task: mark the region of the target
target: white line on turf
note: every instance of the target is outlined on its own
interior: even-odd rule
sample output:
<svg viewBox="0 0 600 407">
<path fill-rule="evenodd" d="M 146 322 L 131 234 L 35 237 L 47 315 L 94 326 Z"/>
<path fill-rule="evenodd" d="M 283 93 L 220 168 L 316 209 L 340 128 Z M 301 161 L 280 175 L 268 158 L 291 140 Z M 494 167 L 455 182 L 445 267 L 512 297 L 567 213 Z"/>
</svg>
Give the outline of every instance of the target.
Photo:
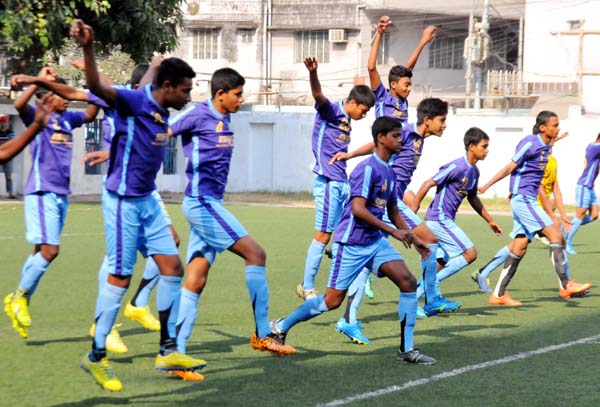
<svg viewBox="0 0 600 407">
<path fill-rule="evenodd" d="M 600 335 L 595 335 L 564 343 L 541 348 L 534 350 L 520 353 L 502 358 L 463 367 L 440 373 L 427 378 L 418 379 L 409 381 L 401 385 L 396 385 L 369 392 L 347 397 L 342 399 L 335 400 L 327 403 L 317 404 L 317 407 L 330 407 L 343 405 L 362 400 L 373 398 L 392 393 L 401 391 L 418 386 L 445 379 L 450 378 L 473 371 L 528 358 L 533 356 L 555 351 L 577 345 L 585 344 L 600 340 Z"/>
<path fill-rule="evenodd" d="M 83 237 L 92 236 L 102 236 L 105 234 L 103 233 L 64 233 L 60 235 L 62 236 L 60 237 L 78 237 L 85 236 Z M 24 235 L 17 235 L 19 236 L 11 235 L 7 236 L 0 236 L 0 240 L 7 240 L 24 239 Z"/>
</svg>

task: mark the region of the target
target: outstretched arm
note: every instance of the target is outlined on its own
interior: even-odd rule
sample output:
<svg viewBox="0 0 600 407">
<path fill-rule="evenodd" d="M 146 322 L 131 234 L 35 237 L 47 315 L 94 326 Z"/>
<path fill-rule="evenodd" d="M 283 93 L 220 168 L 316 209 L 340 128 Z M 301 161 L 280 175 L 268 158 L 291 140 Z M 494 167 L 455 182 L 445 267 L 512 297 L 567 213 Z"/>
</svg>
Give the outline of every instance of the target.
<svg viewBox="0 0 600 407">
<path fill-rule="evenodd" d="M 421 53 L 425 46 L 435 38 L 438 32 L 437 27 L 431 25 L 426 28 L 423 33 L 421 39 L 413 52 L 409 58 L 405 66 L 412 70 L 416 64 L 419 57 Z"/>
<path fill-rule="evenodd" d="M 479 193 L 483 194 L 492 186 L 499 181 L 504 178 L 511 173 L 516 169 L 517 165 L 514 161 L 512 161 L 503 168 L 487 183 L 483 186 L 478 189 Z"/>
<path fill-rule="evenodd" d="M 68 85 L 48 80 L 43 78 L 24 75 L 14 75 L 14 81 L 18 86 L 27 85 L 36 85 L 33 87 L 42 87 L 60 96 L 65 99 L 72 101 L 82 101 L 87 102 L 88 98 L 86 92 L 74 88 Z"/>
<path fill-rule="evenodd" d="M 388 16 L 382 16 L 379 20 L 376 32 L 374 37 L 369 56 L 368 61 L 367 69 L 369 74 L 370 84 L 372 90 L 376 90 L 381 83 L 381 79 L 376 66 L 379 53 L 379 50 L 383 35 L 388 27 L 392 22 Z"/>
<path fill-rule="evenodd" d="M 28 116 L 30 109 L 28 102 L 38 89 L 37 85 L 33 84 L 27 87 L 14 102 L 14 106 L 21 116 L 22 117 Z M 37 78 L 46 79 L 50 81 L 54 81 L 57 75 L 54 69 L 49 67 L 45 67 L 41 69 Z M 16 75 L 11 78 L 11 87 L 17 89 L 21 87 L 17 81 L 17 78 L 21 75 Z"/>
<path fill-rule="evenodd" d="M 374 149 L 374 143 L 370 142 L 352 151 L 347 153 L 341 152 L 336 153 L 330 160 L 329 163 L 330 165 L 337 161 L 346 161 L 355 157 L 367 155 L 373 153 Z"/>
<path fill-rule="evenodd" d="M 160 65 L 164 59 L 164 55 L 156 55 L 152 60 L 150 64 L 148 69 L 140 81 L 139 86 L 140 88 L 148 84 L 152 83 L 157 70 Z"/>
<path fill-rule="evenodd" d="M 427 194 L 430 189 L 437 185 L 433 179 L 427 179 L 422 185 L 416 194 L 413 202 L 409 207 L 413 212 L 417 213 L 420 207 L 422 201 Z"/>
<path fill-rule="evenodd" d="M 318 65 L 318 61 L 313 57 L 308 57 L 304 59 L 304 63 L 306 67 L 309 72 L 309 77 L 312 94 L 318 106 L 322 106 L 326 102 L 326 98 L 322 92 L 321 86 L 318 77 L 317 73 Z"/>
<path fill-rule="evenodd" d="M 502 235 L 503 231 L 500 225 L 495 222 L 477 195 L 475 190 L 469 192 L 467 198 L 469 202 L 472 207 L 488 224 L 490 228 L 496 236 Z"/>
</svg>

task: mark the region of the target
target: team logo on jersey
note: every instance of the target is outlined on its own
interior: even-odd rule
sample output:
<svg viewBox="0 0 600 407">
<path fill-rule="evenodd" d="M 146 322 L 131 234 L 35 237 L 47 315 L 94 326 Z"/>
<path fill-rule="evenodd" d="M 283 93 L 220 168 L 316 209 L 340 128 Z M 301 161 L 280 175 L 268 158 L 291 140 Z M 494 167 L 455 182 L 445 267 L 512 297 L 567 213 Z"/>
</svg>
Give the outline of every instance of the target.
<svg viewBox="0 0 600 407">
<path fill-rule="evenodd" d="M 349 122 L 347 118 L 343 118 L 339 126 L 339 129 L 345 132 L 350 132 L 351 130 L 350 122 Z"/>
<path fill-rule="evenodd" d="M 52 125 L 52 129 L 56 131 L 60 131 L 61 129 L 61 128 L 57 119 L 53 119 Z"/>
<path fill-rule="evenodd" d="M 215 132 L 219 133 L 223 132 L 223 128 L 224 126 L 223 121 L 219 121 L 216 126 L 215 131 Z"/>
<path fill-rule="evenodd" d="M 373 205 L 378 208 L 382 209 L 386 207 L 387 205 L 387 200 L 385 199 L 380 198 L 376 198 L 374 203 Z"/>
<path fill-rule="evenodd" d="M 382 192 L 386 192 L 388 188 L 388 183 L 387 179 L 385 179 L 381 189 Z"/>
<path fill-rule="evenodd" d="M 50 143 L 52 144 L 61 145 L 72 146 L 72 134 L 70 133 L 53 133 L 50 139 Z"/>
<path fill-rule="evenodd" d="M 467 195 L 467 186 L 469 181 L 468 177 L 463 177 L 460 182 L 460 186 L 458 190 L 457 189 L 457 194 L 465 196 Z"/>
<path fill-rule="evenodd" d="M 165 124 L 165 122 L 163 119 L 161 114 L 157 112 L 152 111 L 150 114 L 153 116 L 155 123 Z"/>
</svg>

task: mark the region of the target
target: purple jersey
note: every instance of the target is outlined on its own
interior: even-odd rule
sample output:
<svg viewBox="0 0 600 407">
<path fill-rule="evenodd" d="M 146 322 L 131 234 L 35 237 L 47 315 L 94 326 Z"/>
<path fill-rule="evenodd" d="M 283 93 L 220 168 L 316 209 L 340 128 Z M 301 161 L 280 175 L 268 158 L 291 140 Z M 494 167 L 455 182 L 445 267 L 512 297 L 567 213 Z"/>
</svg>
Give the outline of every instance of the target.
<svg viewBox="0 0 600 407">
<path fill-rule="evenodd" d="M 346 161 L 337 161 L 331 165 L 329 163 L 330 159 L 338 152 L 347 152 L 350 141 L 351 124 L 351 120 L 343 108 L 343 101 L 334 104 L 328 100 L 321 106 L 316 106 L 317 112 L 313 128 L 312 147 L 313 152 L 316 162 L 312 172 L 326 177 L 331 180 L 340 181 L 347 181 L 346 166 Z"/>
<path fill-rule="evenodd" d="M 354 217 L 352 210 L 352 199 L 356 197 L 366 198 L 366 207 L 377 219 L 382 219 L 387 207 L 388 201 L 396 202 L 395 187 L 395 175 L 391 166 L 374 153 L 369 157 L 358 164 L 350 176 L 350 194 L 348 203 L 344 207 L 340 220 L 334 234 L 334 242 L 344 244 L 368 245 L 373 243 L 384 235 L 380 230 Z"/>
<path fill-rule="evenodd" d="M 403 127 L 407 124 L 408 116 L 408 101 L 403 98 L 397 98 L 391 95 L 390 91 L 384 87 L 383 83 L 380 83 L 376 90 L 374 92 L 376 98 L 375 111 L 376 118 L 385 116 L 397 119 L 401 122 Z"/>
<path fill-rule="evenodd" d="M 550 152 L 550 146 L 543 142 L 539 134 L 535 134 L 524 137 L 519 143 L 516 149 L 516 152 L 512 159 L 517 165 L 516 169 L 511 173 L 510 182 L 510 191 L 512 195 L 537 196 L 539 187 L 544 174 Z"/>
<path fill-rule="evenodd" d="M 152 84 L 136 90 L 116 89 L 115 112 L 115 137 L 111 140 L 110 159 L 106 182 L 106 189 L 121 196 L 135 197 L 149 195 L 155 188 L 155 178 L 163 162 L 165 148 L 168 142 L 168 122 L 169 112 L 155 101 L 152 95 Z"/>
<path fill-rule="evenodd" d="M 400 151 L 395 157 L 392 166 L 396 174 L 397 194 L 401 200 L 407 187 L 410 183 L 415 170 L 422 154 L 425 138 L 418 133 L 415 124 L 409 124 L 402 127 L 402 146 Z"/>
<path fill-rule="evenodd" d="M 435 181 L 437 188 L 435 196 L 426 213 L 425 220 L 433 220 L 438 221 L 450 219 L 454 220 L 459 207 L 464 198 L 470 193 L 477 193 L 477 189 L 479 174 L 478 168 L 467 161 L 466 157 L 461 157 L 441 167 L 439 171 L 432 179 Z"/>
<path fill-rule="evenodd" d="M 72 130 L 82 126 L 85 122 L 85 112 L 64 112 L 60 114 L 52 113 L 47 124 L 36 136 L 29 146 L 32 154 L 32 165 L 27 182 L 24 189 L 24 194 L 31 194 L 37 192 L 49 192 L 66 195 L 70 193 L 70 173 L 72 157 L 73 139 Z M 25 125 L 29 126 L 34 120 L 36 108 L 31 106 L 28 116 L 22 118 Z"/>
<path fill-rule="evenodd" d="M 215 110 L 210 99 L 197 105 L 190 107 L 171 120 L 170 125 L 173 135 L 181 135 L 184 154 L 187 158 L 186 173 L 188 180 L 188 184 L 185 191 L 186 196 L 195 197 L 207 195 L 222 200 L 227 182 L 234 145 L 233 133 L 230 127 L 230 114 L 224 115 Z"/>
<path fill-rule="evenodd" d="M 104 115 L 101 123 L 101 127 L 102 141 L 101 139 L 102 150 L 109 150 L 111 142 L 115 134 L 114 115 L 115 117 L 114 111 L 104 100 L 91 92 L 87 92 L 88 103 L 93 104 L 103 109 Z M 132 89 L 130 85 L 112 85 L 116 89 Z"/>
<path fill-rule="evenodd" d="M 600 143 L 593 143 L 588 145 L 586 149 L 585 160 L 585 167 L 583 172 L 577 183 L 578 184 L 592 189 L 594 188 L 594 184 L 599 172 L 600 156 Z"/>
</svg>

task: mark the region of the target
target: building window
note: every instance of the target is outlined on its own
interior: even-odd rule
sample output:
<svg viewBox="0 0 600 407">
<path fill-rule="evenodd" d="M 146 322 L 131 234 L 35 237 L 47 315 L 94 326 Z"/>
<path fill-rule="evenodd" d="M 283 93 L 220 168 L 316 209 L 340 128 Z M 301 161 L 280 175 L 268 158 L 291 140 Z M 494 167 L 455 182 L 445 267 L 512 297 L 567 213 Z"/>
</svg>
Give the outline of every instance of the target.
<svg viewBox="0 0 600 407">
<path fill-rule="evenodd" d="M 163 160 L 163 175 L 172 175 L 176 174 L 177 162 L 177 137 L 169 137 L 168 144 L 165 150 L 165 154 Z"/>
<path fill-rule="evenodd" d="M 384 32 L 380 45 L 379 52 L 377 59 L 377 65 L 384 65 L 388 64 L 389 59 L 390 45 L 389 46 L 390 40 L 390 35 L 388 32 Z M 373 31 L 371 37 L 375 36 L 375 31 Z"/>
<path fill-rule="evenodd" d="M 199 29 L 197 30 L 192 30 L 192 53 L 193 59 L 206 59 L 204 60 L 218 59 L 218 53 L 220 34 L 220 29 Z"/>
<path fill-rule="evenodd" d="M 85 149 L 86 153 L 101 150 L 102 148 L 101 119 L 97 119 L 91 122 L 85 124 Z M 102 165 L 89 166 L 86 161 L 85 166 L 85 175 L 93 175 L 102 174 Z"/>
<path fill-rule="evenodd" d="M 254 40 L 254 36 L 255 30 L 251 29 L 238 29 L 237 32 L 240 44 L 244 44 L 246 45 L 253 44 Z"/>
<path fill-rule="evenodd" d="M 324 31 L 301 31 L 295 32 L 295 63 L 302 63 L 305 57 L 316 57 L 319 63 L 329 63 L 330 45 L 328 38 L 328 31 L 322 30 Z"/>
<path fill-rule="evenodd" d="M 463 60 L 464 38 L 457 36 L 449 36 L 445 37 L 438 37 L 430 44 L 429 51 L 429 68 L 442 69 L 454 69 L 456 70 L 463 69 Z"/>
</svg>

